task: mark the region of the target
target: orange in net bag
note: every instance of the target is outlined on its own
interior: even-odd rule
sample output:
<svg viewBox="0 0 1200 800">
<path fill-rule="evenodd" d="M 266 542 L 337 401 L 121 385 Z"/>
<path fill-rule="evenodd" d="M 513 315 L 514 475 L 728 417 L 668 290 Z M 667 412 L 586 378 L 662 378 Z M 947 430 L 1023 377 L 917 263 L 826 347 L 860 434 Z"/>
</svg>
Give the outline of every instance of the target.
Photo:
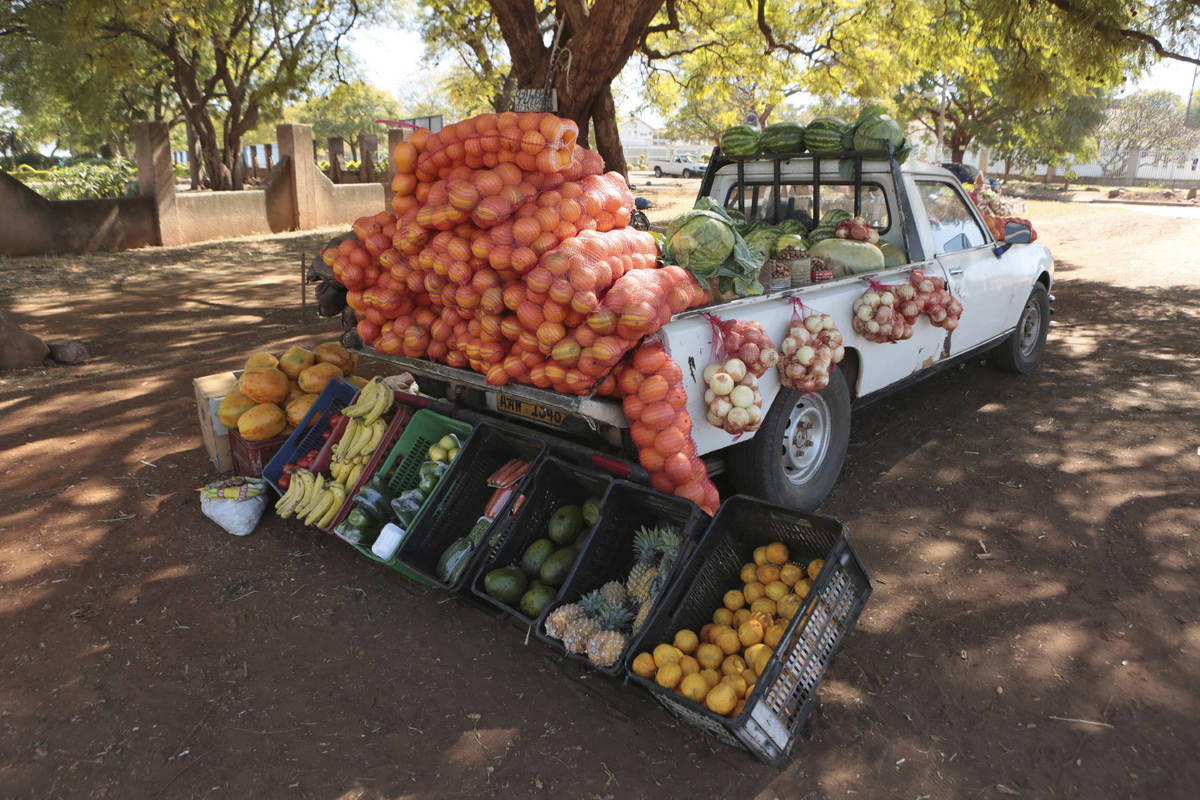
<svg viewBox="0 0 1200 800">
<path fill-rule="evenodd" d="M 498 114 L 484 114 L 444 127 L 440 132 L 430 135 L 416 161 L 415 173 L 418 180 L 430 182 L 447 176 L 455 166 L 492 167 L 502 163 L 513 163 L 525 172 L 554 173 L 567 168 L 571 163 L 579 130 L 574 122 L 548 113 L 530 112 L 505 112 Z"/>
</svg>

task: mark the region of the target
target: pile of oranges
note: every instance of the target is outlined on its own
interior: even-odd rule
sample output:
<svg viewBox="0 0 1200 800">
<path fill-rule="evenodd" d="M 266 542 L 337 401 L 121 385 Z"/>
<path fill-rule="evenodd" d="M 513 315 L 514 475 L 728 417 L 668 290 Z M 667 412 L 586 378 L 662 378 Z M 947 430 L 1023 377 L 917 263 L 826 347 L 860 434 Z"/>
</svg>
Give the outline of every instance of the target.
<svg viewBox="0 0 1200 800">
<path fill-rule="evenodd" d="M 723 596 L 723 605 L 713 613 L 712 620 L 697 631 L 682 629 L 676 632 L 671 643 L 660 643 L 652 651 L 639 653 L 630 665 L 634 672 L 717 714 L 730 717 L 738 716 L 785 634 L 791 619 L 800 609 L 824 563 L 823 559 L 816 559 L 803 566 L 789 561 L 789 550 L 783 542 L 773 542 L 753 550 L 753 559 L 740 569 L 741 589 L 731 589 Z"/>
</svg>

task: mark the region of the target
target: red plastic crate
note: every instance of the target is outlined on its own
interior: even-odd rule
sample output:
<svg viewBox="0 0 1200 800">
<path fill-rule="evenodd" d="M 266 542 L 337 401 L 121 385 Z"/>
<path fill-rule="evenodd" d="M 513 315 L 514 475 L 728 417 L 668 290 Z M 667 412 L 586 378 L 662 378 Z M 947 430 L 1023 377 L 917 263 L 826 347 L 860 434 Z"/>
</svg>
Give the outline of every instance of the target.
<svg viewBox="0 0 1200 800">
<path fill-rule="evenodd" d="M 229 440 L 234 472 L 238 475 L 250 477 L 262 477 L 265 467 L 288 440 L 288 436 L 279 436 L 266 440 L 254 442 L 247 441 L 241 437 L 238 431 L 234 429 L 229 432 Z"/>
</svg>

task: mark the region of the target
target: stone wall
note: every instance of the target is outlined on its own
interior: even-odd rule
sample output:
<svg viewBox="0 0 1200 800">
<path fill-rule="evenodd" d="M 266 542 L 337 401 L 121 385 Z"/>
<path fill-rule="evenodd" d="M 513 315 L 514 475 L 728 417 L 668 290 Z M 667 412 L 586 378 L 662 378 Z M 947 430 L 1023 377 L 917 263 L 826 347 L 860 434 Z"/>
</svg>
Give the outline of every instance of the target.
<svg viewBox="0 0 1200 800">
<path fill-rule="evenodd" d="M 312 161 L 312 134 L 309 125 L 278 125 L 279 160 L 273 167 L 264 189 L 229 192 L 176 192 L 167 127 L 163 122 L 139 122 L 134 125 L 140 197 L 78 201 L 48 201 L 8 175 L 0 172 L 0 256 L 124 249 L 153 245 L 171 246 L 221 238 L 343 225 L 347 228 L 359 217 L 388 209 L 385 187 L 379 183 L 334 185 Z"/>
</svg>

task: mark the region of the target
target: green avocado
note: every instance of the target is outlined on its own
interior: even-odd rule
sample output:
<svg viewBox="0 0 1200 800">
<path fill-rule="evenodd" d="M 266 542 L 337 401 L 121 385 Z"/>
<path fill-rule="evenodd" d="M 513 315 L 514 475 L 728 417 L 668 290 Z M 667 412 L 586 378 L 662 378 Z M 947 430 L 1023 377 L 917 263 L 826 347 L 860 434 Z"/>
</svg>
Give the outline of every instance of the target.
<svg viewBox="0 0 1200 800">
<path fill-rule="evenodd" d="M 511 606 L 518 603 L 527 590 L 528 586 L 528 580 L 523 571 L 518 567 L 510 565 L 492 570 L 484 576 L 484 588 L 486 593 L 503 603 Z"/>
<path fill-rule="evenodd" d="M 556 551 L 547 558 L 542 564 L 538 574 L 539 580 L 553 587 L 560 587 L 565 582 L 578 555 L 577 547 L 567 546 Z"/>
<path fill-rule="evenodd" d="M 548 525 L 548 536 L 555 543 L 561 545 L 568 545 L 574 542 L 583 529 L 584 523 L 583 512 L 579 506 L 571 505 L 566 505 L 557 509 L 553 514 Z"/>
<path fill-rule="evenodd" d="M 586 500 L 582 508 L 582 514 L 584 525 L 589 528 L 598 521 L 600 510 L 600 498 L 592 497 Z"/>
<path fill-rule="evenodd" d="M 522 613 L 531 618 L 538 618 L 545 608 L 557 595 L 556 589 L 537 583 L 527 590 L 521 599 L 519 608 Z"/>
<path fill-rule="evenodd" d="M 555 549 L 555 544 L 550 539 L 545 538 L 534 541 L 526 550 L 519 562 L 521 568 L 531 579 L 537 577 L 542 565 Z"/>
<path fill-rule="evenodd" d="M 469 562 L 473 549 L 473 544 L 469 538 L 464 537 L 455 540 L 448 546 L 439 559 L 436 570 L 439 579 L 446 583 L 452 583 L 458 579 Z"/>
</svg>

